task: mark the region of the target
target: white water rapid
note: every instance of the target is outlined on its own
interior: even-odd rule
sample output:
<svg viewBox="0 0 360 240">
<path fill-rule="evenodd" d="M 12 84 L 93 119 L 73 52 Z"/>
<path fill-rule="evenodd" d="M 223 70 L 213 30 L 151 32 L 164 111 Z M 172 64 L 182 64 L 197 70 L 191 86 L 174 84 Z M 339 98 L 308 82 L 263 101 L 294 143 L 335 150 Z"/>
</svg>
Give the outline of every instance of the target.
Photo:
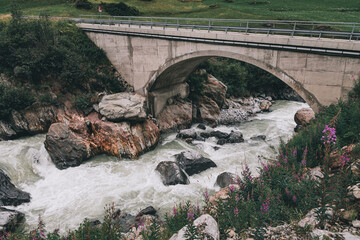
<svg viewBox="0 0 360 240">
<path fill-rule="evenodd" d="M 31 202 L 14 208 L 26 214 L 26 223 L 30 229 L 36 226 L 40 214 L 49 232 L 59 227 L 62 232 L 75 228 L 86 218 L 103 220 L 104 208 L 107 204 L 115 203 L 116 207 L 129 213 L 136 214 L 140 210 L 150 205 L 162 211 L 160 213 L 168 212 L 176 204 L 190 200 L 195 204 L 202 205 L 204 192 L 208 190 L 210 194 L 219 189 L 213 186 L 217 176 L 222 172 L 227 171 L 240 174 L 245 160 L 254 173 L 259 165 L 258 156 L 274 157 L 281 138 L 285 140 L 289 139 L 293 133 L 295 125 L 293 118 L 296 111 L 309 105 L 297 102 L 279 101 L 272 108 L 272 112 L 257 115 L 252 121 L 235 127 L 220 126 L 215 129 L 225 132 L 233 130 L 239 130 L 243 133 L 245 142 L 236 144 L 224 144 L 215 152 L 216 140 L 212 138 L 207 139 L 206 142 L 195 141 L 194 145 L 190 145 L 176 138 L 176 134 L 165 135 L 161 144 L 154 150 L 143 155 L 137 160 L 122 160 L 112 157 L 103 155 L 95 157 L 78 167 L 62 170 L 58 170 L 50 160 L 43 143 L 45 139 L 44 134 L 17 140 L 0 142 L 0 168 L 6 172 L 17 187 L 31 194 Z M 190 185 L 164 186 L 155 168 L 159 162 L 167 160 L 175 160 L 173 155 L 188 149 L 194 149 L 215 162 L 217 167 L 190 177 Z M 249 138 L 258 135 L 267 135 L 266 141 L 254 141 Z"/>
</svg>

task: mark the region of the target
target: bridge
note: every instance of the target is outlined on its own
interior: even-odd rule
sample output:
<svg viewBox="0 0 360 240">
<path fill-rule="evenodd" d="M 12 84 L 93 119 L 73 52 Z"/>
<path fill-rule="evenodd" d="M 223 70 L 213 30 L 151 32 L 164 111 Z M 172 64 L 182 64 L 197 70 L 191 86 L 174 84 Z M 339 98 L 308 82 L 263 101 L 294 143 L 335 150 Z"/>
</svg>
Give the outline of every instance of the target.
<svg viewBox="0 0 360 240">
<path fill-rule="evenodd" d="M 185 80 L 196 68 L 199 64 L 211 57 L 225 57 L 234 59 L 254 65 L 274 75 L 291 87 L 307 102 L 314 111 L 318 111 L 322 107 L 336 102 L 341 98 L 346 98 L 347 93 L 353 86 L 355 79 L 360 72 L 360 24 L 352 23 L 296 22 L 287 21 L 233 20 L 126 17 L 114 17 L 82 16 L 76 20 L 78 27 L 82 28 L 93 42 L 104 51 L 111 62 L 135 91 L 147 97 L 151 111 L 155 117 L 159 114 L 169 98 L 176 96 L 186 97 L 189 90 Z"/>
</svg>

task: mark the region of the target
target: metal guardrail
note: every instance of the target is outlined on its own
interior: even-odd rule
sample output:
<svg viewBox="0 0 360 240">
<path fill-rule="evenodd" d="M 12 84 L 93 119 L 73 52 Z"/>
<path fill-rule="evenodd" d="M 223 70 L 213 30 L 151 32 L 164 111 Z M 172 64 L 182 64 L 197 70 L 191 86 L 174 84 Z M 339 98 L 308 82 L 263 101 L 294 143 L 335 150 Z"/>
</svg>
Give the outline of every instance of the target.
<svg viewBox="0 0 360 240">
<path fill-rule="evenodd" d="M 215 19 L 193 18 L 180 18 L 158 17 L 115 16 L 98 15 L 79 15 L 79 18 L 72 18 L 73 21 L 84 23 L 118 25 L 139 26 L 140 29 L 143 26 L 147 26 L 151 28 L 155 27 L 170 28 L 175 28 L 178 30 L 181 28 L 212 31 L 237 32 L 248 34 L 249 33 L 260 33 L 268 35 L 275 34 L 294 36 L 303 36 L 321 38 L 332 38 L 352 40 L 360 40 L 360 23 L 346 22 L 293 21 L 277 20 L 254 20 L 232 19 Z"/>
</svg>

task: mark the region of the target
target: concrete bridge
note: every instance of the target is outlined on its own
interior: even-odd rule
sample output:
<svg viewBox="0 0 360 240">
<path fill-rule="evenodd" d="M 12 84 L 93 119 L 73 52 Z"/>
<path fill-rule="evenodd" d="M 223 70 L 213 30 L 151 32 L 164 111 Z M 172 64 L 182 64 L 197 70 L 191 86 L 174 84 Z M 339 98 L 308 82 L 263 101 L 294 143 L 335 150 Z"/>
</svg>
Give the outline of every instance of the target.
<svg viewBox="0 0 360 240">
<path fill-rule="evenodd" d="M 354 27 L 349 39 L 342 39 L 320 38 L 321 34 L 317 36 L 294 36 L 294 32 L 288 35 L 279 35 L 268 33 L 257 34 L 250 31 L 238 32 L 221 29 L 221 31 L 205 29 L 170 27 L 141 24 L 126 24 L 122 23 L 106 25 L 102 24 L 78 23 L 78 27 L 82 28 L 93 42 L 105 52 L 111 62 L 129 84 L 133 86 L 135 91 L 147 97 L 153 114 L 158 115 L 166 104 L 168 98 L 178 95 L 186 97 L 189 91 L 185 80 L 196 68 L 199 64 L 211 57 L 225 57 L 234 59 L 254 65 L 274 75 L 291 87 L 317 112 L 322 106 L 337 102 L 341 98 L 345 98 L 349 90 L 353 87 L 354 81 L 360 70 L 360 46 L 359 35 L 353 39 Z"/>
</svg>

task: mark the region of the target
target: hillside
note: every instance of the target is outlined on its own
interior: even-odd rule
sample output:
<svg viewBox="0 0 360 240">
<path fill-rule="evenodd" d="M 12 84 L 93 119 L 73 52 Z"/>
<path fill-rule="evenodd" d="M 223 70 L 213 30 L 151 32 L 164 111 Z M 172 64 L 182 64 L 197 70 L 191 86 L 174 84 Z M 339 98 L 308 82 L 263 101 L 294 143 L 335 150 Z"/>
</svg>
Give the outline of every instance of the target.
<svg viewBox="0 0 360 240">
<path fill-rule="evenodd" d="M 154 0 L 150 1 L 136 0 L 106 0 L 102 1 L 96 0 L 89 0 L 93 4 L 93 8 L 89 10 L 80 10 L 75 8 L 75 1 L 63 0 L 20 0 L 19 2 L 23 10 L 25 15 L 38 15 L 42 12 L 46 11 L 49 15 L 55 16 L 76 17 L 80 14 L 98 14 L 97 7 L 101 2 L 108 3 L 114 3 L 123 2 L 131 6 L 138 8 L 142 16 L 182 17 L 216 18 L 249 19 L 276 19 L 317 21 L 360 22 L 360 3 L 356 0 L 323 0 L 319 1 L 305 0 L 294 1 L 276 0 L 267 1 L 243 0 L 224 1 L 214 0 L 192 0 L 185 1 L 175 0 Z M 9 14 L 11 1 L 5 0 L 0 0 L 0 19 Z"/>
</svg>

